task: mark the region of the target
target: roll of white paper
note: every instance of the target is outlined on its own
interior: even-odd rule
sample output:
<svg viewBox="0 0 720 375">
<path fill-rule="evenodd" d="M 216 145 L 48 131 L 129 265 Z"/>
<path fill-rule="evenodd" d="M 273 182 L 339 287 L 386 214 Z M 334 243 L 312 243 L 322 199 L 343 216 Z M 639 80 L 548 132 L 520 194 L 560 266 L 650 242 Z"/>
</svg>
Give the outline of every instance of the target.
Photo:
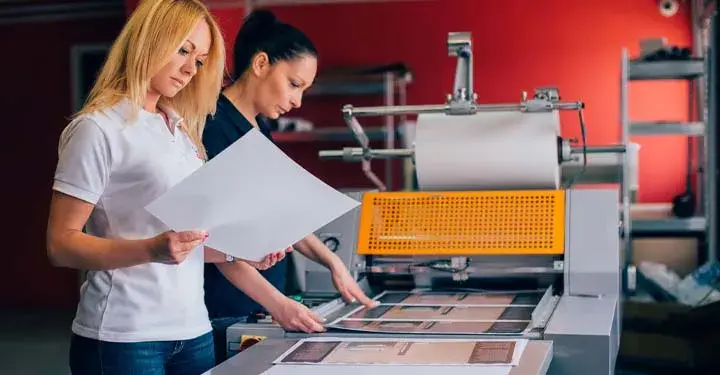
<svg viewBox="0 0 720 375">
<path fill-rule="evenodd" d="M 441 114 L 422 114 L 418 116 L 414 149 L 418 183 L 421 190 L 506 190 L 557 189 L 560 185 L 561 175 L 558 157 L 559 114 L 555 112 L 531 113 L 509 112 L 484 112 L 467 116 L 456 116 Z"/>
</svg>

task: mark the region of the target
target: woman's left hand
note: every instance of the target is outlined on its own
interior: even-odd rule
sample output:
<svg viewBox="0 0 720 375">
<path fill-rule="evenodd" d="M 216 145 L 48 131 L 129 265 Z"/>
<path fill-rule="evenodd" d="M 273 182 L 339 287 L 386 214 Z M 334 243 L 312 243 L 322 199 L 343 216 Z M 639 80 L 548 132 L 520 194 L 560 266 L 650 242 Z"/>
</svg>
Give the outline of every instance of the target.
<svg viewBox="0 0 720 375">
<path fill-rule="evenodd" d="M 277 253 L 272 253 L 268 255 L 258 262 L 246 260 L 242 260 L 255 268 L 262 271 L 270 268 L 280 261 L 284 258 L 286 254 L 293 251 L 293 247 L 289 247 L 285 250 Z"/>
<path fill-rule="evenodd" d="M 350 274 L 346 267 L 342 265 L 331 270 L 332 274 L 332 280 L 335 287 L 348 304 L 349 303 L 359 302 L 367 308 L 375 307 L 378 303 L 369 298 L 362 290 L 355 280 Z"/>
</svg>

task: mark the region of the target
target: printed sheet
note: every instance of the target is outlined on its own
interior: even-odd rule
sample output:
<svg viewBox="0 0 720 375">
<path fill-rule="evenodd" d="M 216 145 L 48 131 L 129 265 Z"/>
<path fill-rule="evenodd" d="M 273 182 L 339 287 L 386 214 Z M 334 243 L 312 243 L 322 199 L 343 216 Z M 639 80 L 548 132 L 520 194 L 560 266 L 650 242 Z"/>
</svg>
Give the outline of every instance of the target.
<svg viewBox="0 0 720 375">
<path fill-rule="evenodd" d="M 367 332 L 388 333 L 451 334 L 472 334 L 513 335 L 525 333 L 531 328 L 532 312 L 542 297 L 544 291 L 525 291 L 512 293 L 484 292 L 385 292 L 374 298 L 380 304 L 372 308 L 360 307 L 326 325 L 327 328 Z"/>
<path fill-rule="evenodd" d="M 260 375 L 338 375 L 338 369 L 344 375 L 366 375 L 368 370 L 367 365 L 343 365 L 341 369 L 331 366 L 286 365 L 274 365 Z M 510 375 L 514 366 L 502 366 L 498 365 L 488 366 L 484 366 L 479 373 L 477 365 L 469 365 L 467 366 L 453 366 L 453 375 L 478 375 L 480 372 L 483 375 Z M 412 375 L 436 375 L 441 374 L 447 371 L 448 366 L 444 365 L 425 365 L 412 367 Z M 372 372 L 373 375 L 396 375 L 399 373 L 406 373 L 407 367 L 400 367 L 396 365 L 373 365 Z"/>
<path fill-rule="evenodd" d="M 446 339 L 410 339 L 376 338 L 309 338 L 300 341 L 274 361 L 274 364 L 289 365 L 307 364 L 320 365 L 441 365 L 449 366 L 458 365 L 462 366 L 475 365 L 489 366 L 493 365 L 514 366 L 518 364 L 527 340 L 468 340 Z"/>
<path fill-rule="evenodd" d="M 455 292 L 451 291 L 445 292 L 436 291 L 428 292 L 402 292 L 391 291 L 384 292 L 375 298 L 380 304 L 390 305 L 394 304 L 409 305 L 470 306 L 474 305 L 481 306 L 487 306 L 491 305 L 500 306 L 529 306 L 534 307 L 541 299 L 544 291 L 497 292 Z"/>
<path fill-rule="evenodd" d="M 487 334 L 500 335 L 504 334 L 509 335 L 514 335 L 521 334 L 527 331 L 530 326 L 530 322 L 469 322 L 447 321 L 392 321 L 382 320 L 364 321 L 342 320 L 329 326 L 330 328 L 365 332 L 386 333 L 429 334 L 459 334 L 478 335 Z"/>
</svg>

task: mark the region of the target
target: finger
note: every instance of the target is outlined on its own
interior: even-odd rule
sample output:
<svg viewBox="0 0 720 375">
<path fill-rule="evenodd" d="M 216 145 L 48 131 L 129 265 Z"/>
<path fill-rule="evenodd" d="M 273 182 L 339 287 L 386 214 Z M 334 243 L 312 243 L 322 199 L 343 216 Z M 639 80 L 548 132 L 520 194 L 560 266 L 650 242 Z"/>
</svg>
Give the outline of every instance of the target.
<svg viewBox="0 0 720 375">
<path fill-rule="evenodd" d="M 259 261 L 249 261 L 251 260 L 243 259 L 241 257 L 241 260 L 247 264 L 251 265 L 252 267 L 257 269 L 259 270 L 263 270 L 263 267 L 265 267 L 265 260 Z"/>
<path fill-rule="evenodd" d="M 280 252 L 276 254 L 276 262 L 278 262 L 285 258 L 285 254 L 284 252 Z"/>
<path fill-rule="evenodd" d="M 210 235 L 205 231 L 184 231 L 177 233 L 177 240 L 180 242 L 191 242 L 195 241 L 204 240 Z"/>
<path fill-rule="evenodd" d="M 312 314 L 310 315 L 305 317 L 304 321 L 303 322 L 305 327 L 306 327 L 311 330 L 311 334 L 313 332 L 322 332 L 325 330 L 323 326 L 316 320 L 318 318 Z"/>
<path fill-rule="evenodd" d="M 266 269 L 273 265 L 274 263 L 274 259 L 273 261 L 274 254 L 267 254 L 261 261 L 256 263 L 257 266 Z"/>
<path fill-rule="evenodd" d="M 269 259 L 267 260 L 266 260 L 261 263 L 260 264 L 260 268 L 261 266 L 263 270 L 265 270 L 271 267 L 272 267 L 273 263 L 276 263 L 271 260 L 273 259 Z"/>
<path fill-rule="evenodd" d="M 293 319 L 293 323 L 292 325 L 296 331 L 301 331 L 305 333 L 313 333 L 314 331 L 312 325 L 312 320 L 302 315 L 301 315 Z"/>
<path fill-rule="evenodd" d="M 311 326 L 307 323 L 302 320 L 300 320 L 294 325 L 296 331 L 301 331 L 308 334 L 313 333 L 313 330 Z"/>
<path fill-rule="evenodd" d="M 285 248 L 285 253 L 289 253 L 294 251 L 294 247 L 293 246 L 289 246 L 286 250 Z"/>
<path fill-rule="evenodd" d="M 292 331 L 296 330 L 292 322 L 287 322 L 283 320 L 277 320 L 273 319 L 274 322 L 278 324 L 284 329 L 288 331 Z"/>
<path fill-rule="evenodd" d="M 308 333 L 307 328 L 303 326 L 302 320 L 298 317 L 294 317 L 296 318 L 293 318 L 288 321 L 284 321 L 280 322 L 280 325 L 284 328 L 289 331 L 294 331 L 298 332 L 300 331 Z"/>
<path fill-rule="evenodd" d="M 349 289 L 342 287 L 344 288 L 338 288 L 338 291 L 341 295 L 344 300 L 348 303 L 353 303 L 355 302 L 355 298 L 353 296 L 348 290 Z"/>
<path fill-rule="evenodd" d="M 317 315 L 316 313 L 311 310 L 306 308 L 306 315 L 313 321 L 317 324 L 319 323 L 320 324 L 324 323 L 326 320 Z"/>
<path fill-rule="evenodd" d="M 369 308 L 377 306 L 379 304 L 378 302 L 371 299 L 364 293 L 359 289 L 361 288 L 352 288 L 352 294 L 355 299 L 363 305 Z"/>
</svg>

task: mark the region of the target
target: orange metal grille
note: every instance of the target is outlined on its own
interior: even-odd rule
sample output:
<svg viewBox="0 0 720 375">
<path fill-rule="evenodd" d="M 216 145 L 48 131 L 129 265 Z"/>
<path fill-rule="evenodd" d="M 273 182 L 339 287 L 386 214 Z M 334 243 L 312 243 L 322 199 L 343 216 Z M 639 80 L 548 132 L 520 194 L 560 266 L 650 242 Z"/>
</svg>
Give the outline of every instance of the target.
<svg viewBox="0 0 720 375">
<path fill-rule="evenodd" d="M 466 255 L 531 254 L 562 254 L 564 250 L 564 228 L 565 210 L 564 191 L 560 190 L 544 191 L 480 191 L 458 192 L 379 192 L 365 193 L 362 201 L 358 246 L 358 253 L 366 255 Z"/>
</svg>

